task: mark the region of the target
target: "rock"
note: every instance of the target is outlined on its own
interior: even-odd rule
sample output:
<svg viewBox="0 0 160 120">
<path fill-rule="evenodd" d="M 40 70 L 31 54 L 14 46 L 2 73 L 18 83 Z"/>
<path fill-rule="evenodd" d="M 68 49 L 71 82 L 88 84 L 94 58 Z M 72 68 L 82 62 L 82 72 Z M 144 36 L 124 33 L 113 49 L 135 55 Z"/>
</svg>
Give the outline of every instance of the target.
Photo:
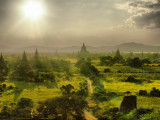
<svg viewBox="0 0 160 120">
<path fill-rule="evenodd" d="M 125 95 L 121 103 L 120 108 L 120 112 L 127 113 L 131 112 L 132 110 L 137 108 L 137 96 L 135 95 L 127 95 L 126 97 Z"/>
</svg>

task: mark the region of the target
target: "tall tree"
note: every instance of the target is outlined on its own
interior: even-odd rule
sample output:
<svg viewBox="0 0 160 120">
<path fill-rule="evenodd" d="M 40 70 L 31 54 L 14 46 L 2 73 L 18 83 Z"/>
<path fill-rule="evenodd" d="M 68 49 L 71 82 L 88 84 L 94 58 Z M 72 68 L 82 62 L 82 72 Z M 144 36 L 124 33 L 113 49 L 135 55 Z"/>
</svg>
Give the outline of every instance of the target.
<svg viewBox="0 0 160 120">
<path fill-rule="evenodd" d="M 8 68 L 5 62 L 2 54 L 1 53 L 0 60 L 0 81 L 3 81 L 5 76 L 7 76 L 8 72 Z"/>
<path fill-rule="evenodd" d="M 36 50 L 35 55 L 35 59 L 39 59 L 39 53 L 37 49 Z"/>
<path fill-rule="evenodd" d="M 124 60 L 120 53 L 119 48 L 116 52 L 116 54 L 114 58 L 114 62 L 117 63 L 123 63 L 124 61 Z"/>
<path fill-rule="evenodd" d="M 37 71 L 43 71 L 43 67 L 42 63 L 40 59 L 38 50 L 36 48 L 36 50 L 33 62 L 33 66 L 36 70 Z"/>
<path fill-rule="evenodd" d="M 30 63 L 29 63 L 25 52 L 24 51 L 22 59 L 19 65 L 15 71 L 13 77 L 14 75 L 15 79 L 22 81 L 34 81 L 34 77 L 35 77 L 34 73 L 30 65 Z"/>
</svg>

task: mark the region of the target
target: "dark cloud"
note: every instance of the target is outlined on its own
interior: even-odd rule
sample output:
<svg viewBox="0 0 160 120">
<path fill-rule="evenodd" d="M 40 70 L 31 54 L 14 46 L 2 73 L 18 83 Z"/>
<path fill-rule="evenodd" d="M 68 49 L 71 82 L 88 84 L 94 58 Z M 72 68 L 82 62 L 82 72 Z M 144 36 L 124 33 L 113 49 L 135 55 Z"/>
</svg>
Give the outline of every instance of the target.
<svg viewBox="0 0 160 120">
<path fill-rule="evenodd" d="M 144 10 L 140 12 L 142 14 L 138 14 L 140 13 L 138 12 L 132 17 L 133 22 L 134 21 L 136 25 L 137 26 L 141 28 L 147 28 L 149 29 L 160 28 L 160 0 L 157 0 L 156 2 L 152 0 L 148 1 L 134 1 L 129 3 L 129 6 L 136 8 L 137 8 L 137 12 L 138 10 Z"/>
<path fill-rule="evenodd" d="M 147 13 L 140 15 L 142 16 L 137 16 L 132 19 L 136 22 L 136 24 L 137 26 L 142 28 L 145 27 L 151 29 L 156 28 L 160 28 L 160 11 L 155 11 L 157 12 L 154 11 L 152 12 Z"/>
</svg>

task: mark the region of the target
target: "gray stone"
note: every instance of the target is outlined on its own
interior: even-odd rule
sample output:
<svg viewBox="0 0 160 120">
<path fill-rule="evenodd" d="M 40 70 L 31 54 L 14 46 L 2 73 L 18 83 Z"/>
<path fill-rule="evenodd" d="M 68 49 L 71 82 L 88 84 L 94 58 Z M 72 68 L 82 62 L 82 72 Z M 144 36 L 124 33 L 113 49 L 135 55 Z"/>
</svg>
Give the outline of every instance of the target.
<svg viewBox="0 0 160 120">
<path fill-rule="evenodd" d="M 121 103 L 120 108 L 120 112 L 127 113 L 131 112 L 132 110 L 137 108 L 137 96 L 135 95 L 127 95 L 126 97 L 125 95 Z"/>
</svg>

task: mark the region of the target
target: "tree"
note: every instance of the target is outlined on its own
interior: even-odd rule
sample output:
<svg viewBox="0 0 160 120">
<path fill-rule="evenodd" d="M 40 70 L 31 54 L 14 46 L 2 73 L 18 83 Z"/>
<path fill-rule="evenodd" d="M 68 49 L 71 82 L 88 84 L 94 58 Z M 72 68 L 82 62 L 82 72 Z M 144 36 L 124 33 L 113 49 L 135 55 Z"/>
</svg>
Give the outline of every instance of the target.
<svg viewBox="0 0 160 120">
<path fill-rule="evenodd" d="M 130 50 L 129 57 L 129 58 L 133 58 L 134 56 L 133 52 L 131 51 Z"/>
<path fill-rule="evenodd" d="M 72 90 L 74 90 L 74 87 L 70 84 L 69 84 L 65 86 L 64 85 L 60 88 L 63 95 L 69 95 L 74 93 L 76 92 Z"/>
<path fill-rule="evenodd" d="M 99 72 L 96 67 L 91 64 L 91 62 L 86 61 L 82 63 L 80 67 L 80 73 L 85 75 L 86 76 L 96 75 L 96 77 L 99 73 Z"/>
<path fill-rule="evenodd" d="M 0 60 L 0 81 L 4 81 L 5 80 L 5 76 L 7 76 L 9 71 L 7 66 L 5 62 L 2 54 L 1 53 Z"/>
<path fill-rule="evenodd" d="M 151 64 L 151 61 L 150 60 L 146 58 L 147 59 L 143 59 L 142 62 L 142 64 Z"/>
<path fill-rule="evenodd" d="M 120 53 L 119 48 L 116 52 L 116 54 L 114 58 L 113 59 L 114 62 L 117 63 L 124 63 L 124 60 Z"/>
<path fill-rule="evenodd" d="M 143 65 L 142 61 L 137 57 L 136 57 L 132 59 L 129 58 L 127 61 L 127 64 L 132 67 L 139 68 Z"/>
<path fill-rule="evenodd" d="M 33 103 L 32 99 L 28 98 L 21 98 L 18 102 L 17 104 L 17 108 L 23 109 L 24 108 L 28 108 L 26 107 L 30 108 L 33 108 Z"/>
<path fill-rule="evenodd" d="M 43 65 L 40 59 L 38 50 L 36 48 L 36 50 L 33 62 L 33 66 L 36 70 L 36 71 L 40 72 L 44 71 L 43 66 Z"/>
<path fill-rule="evenodd" d="M 79 83 L 79 88 L 80 88 L 77 92 L 77 94 L 83 97 L 87 97 L 88 95 L 88 85 L 87 80 L 85 80 Z"/>
<path fill-rule="evenodd" d="M 13 75 L 15 79 L 22 81 L 34 81 L 35 75 L 30 65 L 30 64 L 27 59 L 26 54 L 24 51 L 22 59 L 19 64 L 17 68 L 14 72 Z"/>
<path fill-rule="evenodd" d="M 113 59 L 111 56 L 101 56 L 100 59 L 100 64 L 103 65 L 110 66 L 114 64 Z"/>
<path fill-rule="evenodd" d="M 61 88 L 62 94 L 62 96 L 46 100 L 45 102 L 41 102 L 39 108 L 37 110 L 44 115 L 44 118 L 48 118 L 49 114 L 50 115 L 54 116 L 50 119 L 57 120 L 66 120 L 73 119 L 80 120 L 84 120 L 84 110 L 87 106 L 87 102 L 86 102 L 85 98 L 82 97 L 77 95 L 74 91 L 74 87 L 70 84 L 64 86 L 64 84 Z"/>
</svg>

